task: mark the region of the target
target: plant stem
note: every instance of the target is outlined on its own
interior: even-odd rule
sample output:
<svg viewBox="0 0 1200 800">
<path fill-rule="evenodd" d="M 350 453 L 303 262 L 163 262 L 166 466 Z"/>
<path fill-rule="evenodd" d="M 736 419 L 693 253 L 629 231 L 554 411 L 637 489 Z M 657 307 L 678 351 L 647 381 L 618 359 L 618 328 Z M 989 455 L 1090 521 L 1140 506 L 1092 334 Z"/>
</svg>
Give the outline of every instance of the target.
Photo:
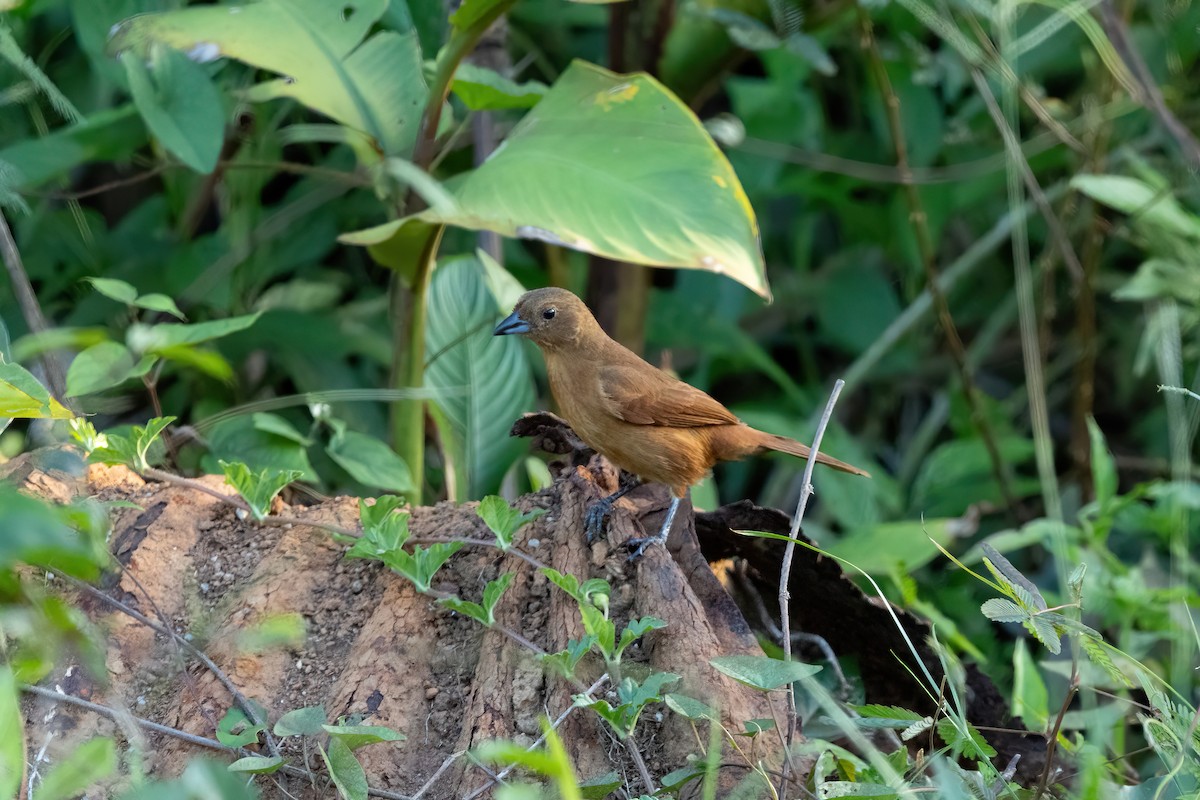
<svg viewBox="0 0 1200 800">
<path fill-rule="evenodd" d="M 917 186 L 910 180 L 903 180 L 910 220 L 924 270 L 927 290 L 933 302 L 942 331 L 956 367 L 972 420 L 985 446 L 993 474 L 1009 512 L 1016 515 L 1017 503 L 1012 488 L 1010 474 L 999 451 L 995 435 L 983 409 L 961 337 L 951 314 L 946 296 L 938 285 L 937 255 L 928 224 L 928 219 Z M 891 84 L 873 33 L 873 24 L 866 11 L 859 5 L 858 14 L 863 46 L 867 52 L 869 64 L 883 99 L 899 171 L 902 177 L 910 176 L 906 138 L 900 112 L 900 101 Z"/>
<path fill-rule="evenodd" d="M 815 433 L 803 475 L 801 493 L 789 534 L 790 541 L 786 544 L 781 568 L 779 598 L 781 626 L 785 661 L 792 661 L 792 640 L 790 628 L 790 595 L 789 588 L 790 573 L 796 543 L 808 502 L 814 491 L 811 481 L 816 459 L 824 433 L 831 419 L 834 407 L 845 384 L 844 380 L 838 379 L 835 383 Z M 788 797 L 786 789 L 791 765 L 790 752 L 797 725 L 797 710 L 794 683 L 788 683 L 788 713 L 786 747 L 779 790 L 779 797 Z"/>
<path fill-rule="evenodd" d="M 393 388 L 418 389 L 422 386 L 425 360 L 425 335 L 427 312 L 427 294 L 445 226 L 436 226 L 426 241 L 412 285 L 408 290 L 406 319 L 397 318 L 397 334 L 403 336 L 405 360 L 398 375 L 401 379 Z M 421 504 L 424 485 L 425 406 L 424 399 L 414 398 L 397 402 L 393 423 L 393 439 L 399 454 L 407 464 L 414 478 L 415 491 L 410 500 L 416 505 Z M 405 291 L 398 286 L 396 291 Z"/>
<path fill-rule="evenodd" d="M 413 161 L 420 169 L 428 171 L 436 155 L 438 130 L 443 108 L 451 89 L 454 74 L 461 62 L 487 30 L 516 0 L 501 0 L 463 30 L 456 28 L 438 59 L 427 102 L 417 133 Z M 425 243 L 412 284 L 406 296 L 408 313 L 405 319 L 396 318 L 394 336 L 396 351 L 405 353 L 403 368 L 393 370 L 393 388 L 420 388 L 423 384 L 427 293 L 445 226 L 434 227 Z M 399 403 L 393 417 L 393 443 L 414 477 L 416 489 L 411 501 L 421 504 L 424 485 L 425 407 L 423 400 L 406 400 Z M 423 210 L 425 203 L 416 192 L 410 190 L 405 203 L 407 214 Z M 406 291 L 397 286 L 398 293 Z"/>
</svg>

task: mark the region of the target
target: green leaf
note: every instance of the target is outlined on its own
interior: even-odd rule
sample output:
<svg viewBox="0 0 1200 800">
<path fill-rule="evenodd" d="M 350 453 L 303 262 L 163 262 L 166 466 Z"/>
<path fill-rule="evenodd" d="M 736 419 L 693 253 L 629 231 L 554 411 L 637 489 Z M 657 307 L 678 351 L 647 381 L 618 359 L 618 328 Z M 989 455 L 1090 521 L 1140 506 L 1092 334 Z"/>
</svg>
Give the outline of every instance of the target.
<svg viewBox="0 0 1200 800">
<path fill-rule="evenodd" d="M 1136 215 L 1135 224 L 1147 226 L 1153 229 L 1194 240 L 1200 237 L 1200 218 L 1184 210 L 1169 191 L 1161 191 L 1150 185 L 1134 178 L 1114 175 L 1076 175 L 1070 182 L 1073 188 L 1101 203 L 1124 213 Z"/>
<path fill-rule="evenodd" d="M 576 666 L 595 644 L 595 637 L 586 636 L 580 640 L 569 639 L 566 649 L 557 653 L 543 655 L 538 658 L 551 670 L 565 678 L 570 679 L 574 677 Z"/>
<path fill-rule="evenodd" d="M 308 459 L 304 447 L 287 437 L 260 429 L 253 416 L 239 415 L 221 421 L 212 427 L 208 434 L 208 442 L 211 453 L 218 463 L 211 466 L 212 471 L 219 469 L 219 460 L 241 461 L 259 468 L 268 468 L 280 471 L 292 470 L 301 473 L 302 480 L 316 480 L 317 476 Z"/>
<path fill-rule="evenodd" d="M 0 729 L 7 733 L 0 737 L 0 797 L 18 797 L 25 771 L 25 746 L 24 721 L 20 706 L 16 681 L 11 668 L 6 664 L 0 664 Z"/>
<path fill-rule="evenodd" d="M 79 124 L 55 130 L 46 135 L 26 137 L 6 147 L 0 148 L 0 162 L 16 165 L 20 180 L 14 188 L 27 188 L 36 186 L 86 163 L 104 161 L 125 161 L 146 143 L 146 132 L 134 106 L 130 105 L 94 114 Z"/>
<path fill-rule="evenodd" d="M 430 590 L 433 577 L 452 555 L 462 548 L 463 542 L 436 543 L 428 548 L 415 547 L 411 554 L 399 549 L 384 553 L 381 558 L 388 567 L 410 580 L 419 592 L 426 593 Z"/>
<path fill-rule="evenodd" d="M 531 370 L 526 351 L 515 337 L 496 337 L 491 334 L 497 317 L 496 304 L 486 288 L 483 267 L 474 257 L 447 262 L 434 273 L 428 302 L 426 386 L 438 392 L 437 404 L 445 414 L 464 450 L 458 461 L 463 465 L 468 497 L 480 497 L 497 490 L 506 471 L 525 453 L 526 444 L 508 435 L 513 422 L 533 405 L 534 393 Z"/>
<path fill-rule="evenodd" d="M 996 752 L 973 725 L 967 723 L 965 736 L 958 728 L 952 719 L 943 718 L 936 724 L 938 735 L 947 742 L 955 756 L 964 756 L 976 760 L 981 760 L 994 757 Z"/>
<path fill-rule="evenodd" d="M 433 209 L 343 238 L 343 242 L 376 246 L 400 234 L 411 220 L 494 231 L 502 235 L 541 240 L 631 263 L 702 270 L 727 275 L 766 298 L 770 296 L 754 213 L 733 169 L 692 112 L 677 97 L 647 74 L 619 75 L 576 60 L 491 157 L 453 187 L 458 206 L 451 215 Z"/>
<path fill-rule="evenodd" d="M 495 620 L 494 610 L 503 594 L 511 584 L 514 577 L 513 573 L 505 573 L 499 578 L 488 582 L 482 594 L 483 607 L 486 613 L 487 625 L 493 625 Z"/>
<path fill-rule="evenodd" d="M 437 602 L 457 613 L 475 620 L 481 624 L 487 626 L 491 624 L 488 612 L 479 604 L 456 597 L 439 597 Z"/>
<path fill-rule="evenodd" d="M 771 719 L 752 719 L 744 723 L 746 735 L 753 736 L 775 729 L 775 721 Z"/>
<path fill-rule="evenodd" d="M 171 314 L 181 320 L 185 319 L 185 315 L 181 312 L 175 303 L 169 296 L 159 293 L 150 293 L 137 297 L 132 303 L 137 307 L 152 311 Z"/>
<path fill-rule="evenodd" d="M 335 434 L 326 447 L 327 454 L 357 481 L 366 486 L 383 489 L 401 494 L 411 494 L 416 490 L 408 464 L 387 445 L 372 437 L 355 431 L 346 430 Z"/>
<path fill-rule="evenodd" d="M 144 57 L 153 42 L 165 43 L 202 62 L 227 56 L 285 77 L 259 84 L 243 94 L 254 103 L 287 96 L 353 129 L 367 133 L 377 141 L 387 155 L 409 153 L 428 94 L 424 80 L 420 52 L 415 33 L 380 32 L 362 41 L 388 6 L 388 0 L 357 0 L 353 3 L 331 3 L 326 0 L 265 0 L 242 6 L 193 7 L 164 13 L 138 15 L 122 23 L 112 36 L 110 50 L 132 49 Z"/>
<path fill-rule="evenodd" d="M 179 779 L 172 781 L 143 783 L 137 788 L 121 796 L 120 800 L 193 800 L 259 800 L 259 794 L 243 775 L 230 772 L 225 764 L 204 758 L 193 758 Z"/>
<path fill-rule="evenodd" d="M 618 656 L 631 644 L 649 631 L 666 627 L 667 623 L 660 619 L 653 617 L 646 617 L 638 619 L 631 620 L 622 632 L 616 652 Z"/>
<path fill-rule="evenodd" d="M 1044 615 L 1035 615 L 1024 621 L 1024 627 L 1051 653 L 1057 656 L 1061 651 L 1061 637 L 1052 621 Z"/>
<path fill-rule="evenodd" d="M 0 418 L 38 418 L 71 419 L 74 415 L 50 395 L 48 391 L 33 374 L 18 364 L 0 361 Z"/>
<path fill-rule="evenodd" d="M 471 111 L 525 108 L 533 107 L 549 89 L 546 85 L 535 80 L 519 84 L 488 68 L 468 63 L 461 63 L 455 71 L 452 86 L 453 91 Z"/>
<path fill-rule="evenodd" d="M 256 412 L 251 415 L 252 424 L 256 430 L 275 435 L 287 439 L 303 446 L 309 446 L 312 442 L 311 438 L 300 432 L 293 424 L 283 417 L 275 414 L 264 412 Z"/>
<path fill-rule="evenodd" d="M 615 646 L 616 638 L 615 623 L 606 617 L 602 611 L 590 603 L 584 602 L 579 604 L 583 625 L 586 632 L 595 639 L 597 646 L 606 659 L 610 660 L 616 657 Z"/>
<path fill-rule="evenodd" d="M 367 800 L 369 789 L 364 770 L 349 747 L 340 738 L 330 738 L 327 750 L 321 747 L 320 752 L 340 797 L 344 800 Z"/>
<path fill-rule="evenodd" d="M 823 669 L 819 666 L 795 661 L 785 661 L 765 656 L 753 656 L 745 655 L 720 657 L 710 660 L 710 664 L 719 671 L 739 682 L 761 690 L 771 690 L 792 682 L 814 675 Z"/>
<path fill-rule="evenodd" d="M 1031 730 L 1043 729 L 1049 719 L 1048 691 L 1024 639 L 1017 639 L 1013 655 L 1013 692 L 1011 705 L 1013 715 L 1022 718 Z"/>
<path fill-rule="evenodd" d="M 34 800 L 68 800 L 83 793 L 94 784 L 112 774 L 117 767 L 117 756 L 115 742 L 109 737 L 98 737 L 90 740 L 79 746 L 65 759 L 54 766 L 42 779 L 34 795 Z"/>
<path fill-rule="evenodd" d="M 134 356 L 128 348 L 116 342 L 107 341 L 92 346 L 77 355 L 68 369 L 66 391 L 68 398 L 97 392 L 112 388 L 134 376 L 135 368 Z"/>
<path fill-rule="evenodd" d="M 283 647 L 296 650 L 304 645 L 307 632 L 307 623 L 304 616 L 296 612 L 287 612 L 271 615 L 238 633 L 238 647 L 240 651 L 255 653 L 271 649 Z"/>
<path fill-rule="evenodd" d="M 98 574 L 100 565 L 97 561 L 97 555 L 84 539 L 65 522 L 63 512 L 39 500 L 20 493 L 10 486 L 0 483 L 0 560 L 0 570 L 6 571 L 17 563 L 54 567 L 77 577 L 92 579 Z"/>
<path fill-rule="evenodd" d="M 225 116 L 220 96 L 206 69 L 175 49 L 155 44 L 149 48 L 149 63 L 144 63 L 140 55 L 130 52 L 122 53 L 120 58 L 125 69 L 133 99 L 151 131 L 164 147 L 196 172 L 211 173 L 216 166 L 224 141 Z"/>
<path fill-rule="evenodd" d="M 219 722 L 216 731 L 216 737 L 222 744 L 232 747 L 242 747 L 258 742 L 258 734 L 265 730 L 265 726 L 260 724 L 253 724 L 247 715 L 242 709 L 234 707 L 229 709 Z"/>
<path fill-rule="evenodd" d="M 326 712 L 322 706 L 312 706 L 289 711 L 281 716 L 273 727 L 274 734 L 281 737 L 292 736 L 310 736 L 322 732 L 326 723 Z"/>
<path fill-rule="evenodd" d="M 1089 416 L 1087 420 L 1089 435 L 1094 489 L 1097 502 L 1102 508 L 1115 497 L 1117 489 L 1117 476 L 1115 464 L 1112 455 L 1108 449 L 1105 437 L 1093 418 Z"/>
<path fill-rule="evenodd" d="M 243 462 L 227 462 L 223 460 L 219 462 L 224 472 L 227 483 L 234 488 L 249 506 L 251 515 L 260 522 L 270 514 L 271 501 L 287 485 L 303 477 L 303 473 L 298 470 L 277 470 L 265 468 L 254 474 Z"/>
<path fill-rule="evenodd" d="M 102 295 L 125 305 L 132 305 L 138 297 L 137 289 L 132 285 L 122 280 L 99 277 L 90 277 L 85 279 Z"/>
<path fill-rule="evenodd" d="M 1031 617 L 1030 613 L 1015 603 L 1006 599 L 998 598 L 993 598 L 984 602 L 981 607 L 982 613 L 990 620 L 1003 623 L 1026 622 Z"/>
<path fill-rule="evenodd" d="M 491 495 L 482 499 L 476 513 L 495 535 L 500 549 L 506 551 L 512 544 L 513 534 L 523 526 L 546 513 L 545 509 L 535 509 L 529 512 L 521 512 L 511 506 L 502 497 Z"/>
<path fill-rule="evenodd" d="M 140 353 L 152 353 L 180 345 L 194 345 L 220 338 L 247 329 L 257 321 L 262 312 L 193 324 L 163 323 L 151 326 L 140 324 L 131 325 L 126 334 L 126 343 L 131 350 Z"/>
<path fill-rule="evenodd" d="M 270 774 L 279 770 L 286 763 L 282 756 L 272 756 L 268 757 L 258 756 L 250 756 L 236 760 L 228 766 L 228 771 L 252 774 Z"/>
<path fill-rule="evenodd" d="M 602 800 L 618 789 L 623 784 L 620 775 L 615 771 L 611 771 L 580 782 L 578 787 L 584 800 Z"/>
<path fill-rule="evenodd" d="M 322 725 L 323 729 L 333 737 L 337 738 L 352 751 L 367 745 L 382 742 L 402 741 L 406 739 L 404 735 L 385 726 L 348 725 Z"/>
<path fill-rule="evenodd" d="M 817 787 L 816 796 L 819 800 L 828 800 L 832 798 L 852 797 L 894 798 L 898 796 L 896 790 L 884 784 L 854 781 L 839 781 L 835 780 L 822 783 Z"/>
<path fill-rule="evenodd" d="M 719 722 L 720 718 L 718 713 L 705 703 L 685 695 L 671 693 L 663 696 L 664 703 L 673 711 L 690 720 L 698 720 L 705 719 Z"/>
<path fill-rule="evenodd" d="M 920 520 L 908 520 L 875 524 L 858 529 L 830 544 L 828 548 L 833 554 L 846 560 L 871 575 L 886 575 L 895 570 L 906 572 L 918 569 L 936 558 L 941 553 L 937 545 L 948 546 L 953 538 L 953 527 L 960 521 L 955 518 L 927 518 Z"/>
</svg>

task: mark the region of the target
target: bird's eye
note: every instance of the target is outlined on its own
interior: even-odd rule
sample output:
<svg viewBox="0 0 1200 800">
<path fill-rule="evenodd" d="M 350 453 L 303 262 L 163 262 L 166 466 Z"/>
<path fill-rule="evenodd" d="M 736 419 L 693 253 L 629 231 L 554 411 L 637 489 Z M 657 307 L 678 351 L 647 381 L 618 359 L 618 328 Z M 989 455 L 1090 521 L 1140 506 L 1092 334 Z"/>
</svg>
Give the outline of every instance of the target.
<svg viewBox="0 0 1200 800">
<path fill-rule="evenodd" d="M 553 319 L 556 314 L 556 308 L 546 308 L 542 313 L 543 318 L 547 320 Z"/>
</svg>

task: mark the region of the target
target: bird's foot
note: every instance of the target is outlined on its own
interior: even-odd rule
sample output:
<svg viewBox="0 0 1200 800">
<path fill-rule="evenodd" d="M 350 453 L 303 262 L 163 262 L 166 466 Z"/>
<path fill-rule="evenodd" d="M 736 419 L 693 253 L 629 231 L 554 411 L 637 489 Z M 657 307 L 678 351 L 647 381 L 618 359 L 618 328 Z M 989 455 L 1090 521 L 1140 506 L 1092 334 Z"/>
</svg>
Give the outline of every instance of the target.
<svg viewBox="0 0 1200 800">
<path fill-rule="evenodd" d="M 605 521 L 609 516 L 616 501 L 627 494 L 639 485 L 640 481 L 634 476 L 623 474 L 617 491 L 597 501 L 585 511 L 584 521 L 587 544 L 591 545 L 601 537 L 604 532 Z"/>
<path fill-rule="evenodd" d="M 647 548 L 653 545 L 657 544 L 665 546 L 666 540 L 666 536 L 661 533 L 654 536 L 634 538 L 628 540 L 623 544 L 630 552 L 627 561 L 632 562 L 638 560 L 643 556 Z"/>
<path fill-rule="evenodd" d="M 591 505 L 586 511 L 584 517 L 584 523 L 587 545 L 595 543 L 603 535 L 605 523 L 612 509 L 614 503 L 611 498 L 604 498 Z"/>
</svg>

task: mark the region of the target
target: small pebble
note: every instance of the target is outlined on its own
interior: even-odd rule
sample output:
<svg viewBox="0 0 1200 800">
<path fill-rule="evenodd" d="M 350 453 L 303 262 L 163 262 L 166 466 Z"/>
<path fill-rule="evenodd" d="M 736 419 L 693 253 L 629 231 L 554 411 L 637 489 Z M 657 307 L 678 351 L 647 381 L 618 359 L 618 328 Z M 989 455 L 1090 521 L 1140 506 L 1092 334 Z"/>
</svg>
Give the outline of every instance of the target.
<svg viewBox="0 0 1200 800">
<path fill-rule="evenodd" d="M 200 585 L 200 590 L 204 593 L 208 593 L 210 590 L 210 584 L 206 582 L 202 582 Z"/>
<path fill-rule="evenodd" d="M 361 580 L 354 580 L 351 585 L 351 591 L 356 594 L 361 593 L 363 589 L 363 584 Z"/>
<path fill-rule="evenodd" d="M 535 549 L 540 547 L 540 540 L 536 538 L 532 538 L 528 540 L 528 546 Z"/>
<path fill-rule="evenodd" d="M 426 688 L 425 695 L 425 699 L 431 701 L 436 697 L 440 691 L 438 687 L 431 686 Z"/>
</svg>

